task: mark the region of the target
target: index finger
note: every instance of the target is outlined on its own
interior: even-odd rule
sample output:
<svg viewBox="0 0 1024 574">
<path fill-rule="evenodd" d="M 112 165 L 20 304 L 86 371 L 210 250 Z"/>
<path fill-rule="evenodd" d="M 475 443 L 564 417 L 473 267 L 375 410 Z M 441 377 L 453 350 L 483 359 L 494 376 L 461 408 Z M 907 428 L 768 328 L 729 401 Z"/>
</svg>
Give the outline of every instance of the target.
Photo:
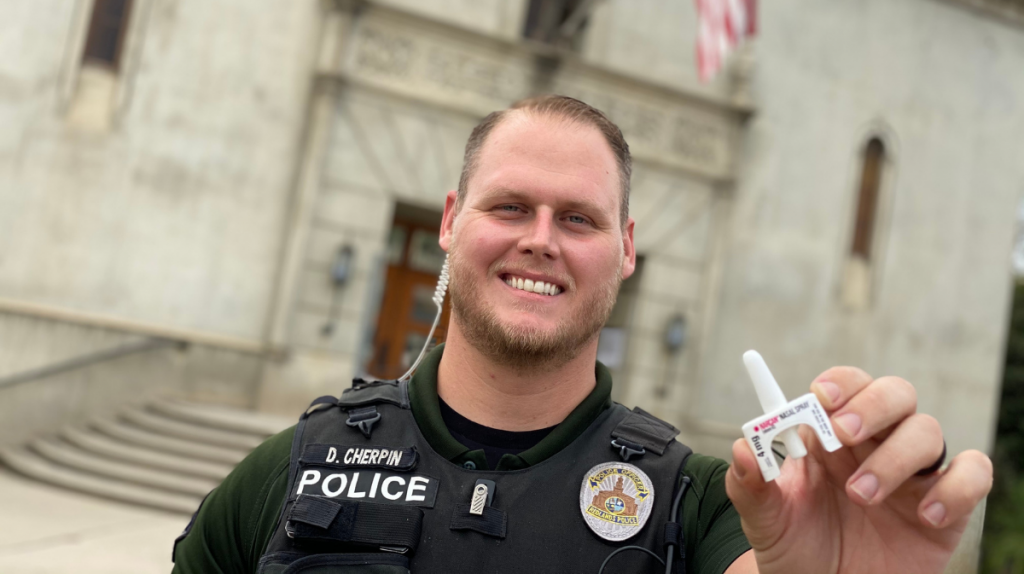
<svg viewBox="0 0 1024 574">
<path fill-rule="evenodd" d="M 871 384 L 873 380 L 872 376 L 863 370 L 856 367 L 845 366 L 831 367 L 816 377 L 810 388 L 828 412 L 837 410 L 847 403 L 852 397 Z"/>
</svg>

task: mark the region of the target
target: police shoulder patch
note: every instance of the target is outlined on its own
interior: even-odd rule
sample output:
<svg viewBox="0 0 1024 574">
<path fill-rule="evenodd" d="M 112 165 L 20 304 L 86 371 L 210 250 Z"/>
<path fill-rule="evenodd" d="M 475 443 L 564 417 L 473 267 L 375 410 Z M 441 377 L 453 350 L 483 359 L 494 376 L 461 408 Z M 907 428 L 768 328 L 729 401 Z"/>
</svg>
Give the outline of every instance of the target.
<svg viewBox="0 0 1024 574">
<path fill-rule="evenodd" d="M 597 465 L 589 470 L 584 478 L 580 493 L 580 508 L 584 519 L 592 531 L 600 537 L 610 541 L 621 541 L 630 538 L 642 529 L 650 516 L 653 505 L 654 495 L 653 481 L 638 467 L 625 463 L 611 462 Z"/>
</svg>

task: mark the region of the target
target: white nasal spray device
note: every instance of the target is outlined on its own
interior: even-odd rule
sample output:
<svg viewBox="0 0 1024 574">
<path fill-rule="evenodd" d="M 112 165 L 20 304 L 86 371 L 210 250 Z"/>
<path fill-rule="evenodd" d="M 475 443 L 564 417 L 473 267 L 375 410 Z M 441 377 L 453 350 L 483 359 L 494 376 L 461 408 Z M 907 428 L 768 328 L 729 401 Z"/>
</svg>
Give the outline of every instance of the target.
<svg viewBox="0 0 1024 574">
<path fill-rule="evenodd" d="M 758 351 L 750 350 L 743 354 L 743 360 L 765 414 L 744 424 L 742 430 L 745 438 L 755 455 L 765 481 L 772 481 L 780 475 L 780 469 L 771 450 L 771 443 L 777 438 L 785 444 L 789 457 L 802 458 L 808 453 L 798 433 L 797 426 L 804 423 L 814 429 L 823 447 L 830 453 L 843 447 L 835 434 L 825 410 L 813 393 L 806 394 L 788 403 L 784 394 Z"/>
</svg>

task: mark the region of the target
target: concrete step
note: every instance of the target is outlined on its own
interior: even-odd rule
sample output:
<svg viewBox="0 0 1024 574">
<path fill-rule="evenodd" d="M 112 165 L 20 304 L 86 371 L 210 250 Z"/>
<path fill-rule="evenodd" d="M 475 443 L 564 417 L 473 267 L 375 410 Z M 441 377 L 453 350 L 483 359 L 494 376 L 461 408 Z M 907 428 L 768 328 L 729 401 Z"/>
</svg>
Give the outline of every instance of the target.
<svg viewBox="0 0 1024 574">
<path fill-rule="evenodd" d="M 84 427 L 67 427 L 51 437 L 39 437 L 23 447 L 0 451 L 0 459 L 13 469 L 38 480 L 118 500 L 189 514 L 194 512 L 202 498 L 210 491 L 253 449 L 266 439 L 293 424 L 290 420 L 223 406 L 205 405 L 172 400 L 161 401 L 125 410 L 115 417 L 95 420 Z"/>
<path fill-rule="evenodd" d="M 222 463 L 233 466 L 242 460 L 247 454 L 249 450 L 214 446 L 191 440 L 170 437 L 143 429 L 130 424 L 103 419 L 91 421 L 90 426 L 104 434 L 120 441 L 166 453 L 188 456 L 196 459 Z"/>
<path fill-rule="evenodd" d="M 165 400 L 156 402 L 149 406 L 150 411 L 181 421 L 221 430 L 254 435 L 264 439 L 276 434 L 296 423 L 293 419 L 218 405 L 207 405 L 174 400 Z"/>
<path fill-rule="evenodd" d="M 166 470 L 200 478 L 221 481 L 232 469 L 234 465 L 201 460 L 187 456 L 168 453 L 134 445 L 88 429 L 71 427 L 63 430 L 60 437 L 65 441 L 87 452 L 93 453 L 110 459 L 154 469 Z"/>
<path fill-rule="evenodd" d="M 199 506 L 202 496 L 184 494 L 167 491 L 107 477 L 101 477 L 57 464 L 23 448 L 0 449 L 0 458 L 7 466 L 29 477 L 58 486 L 118 501 L 151 507 L 186 515 L 192 514 Z"/>
<path fill-rule="evenodd" d="M 147 430 L 167 436 L 194 441 L 206 444 L 250 451 L 264 441 L 262 437 L 240 432 L 221 430 L 197 425 L 172 419 L 144 410 L 128 410 L 121 413 L 121 418 Z"/>
<path fill-rule="evenodd" d="M 220 481 L 194 477 L 171 471 L 153 469 L 129 463 L 121 462 L 85 452 L 73 445 L 52 439 L 38 439 L 29 444 L 31 449 L 55 464 L 59 464 L 100 477 L 110 478 L 123 482 L 131 483 L 172 492 L 202 497 L 218 485 Z"/>
</svg>

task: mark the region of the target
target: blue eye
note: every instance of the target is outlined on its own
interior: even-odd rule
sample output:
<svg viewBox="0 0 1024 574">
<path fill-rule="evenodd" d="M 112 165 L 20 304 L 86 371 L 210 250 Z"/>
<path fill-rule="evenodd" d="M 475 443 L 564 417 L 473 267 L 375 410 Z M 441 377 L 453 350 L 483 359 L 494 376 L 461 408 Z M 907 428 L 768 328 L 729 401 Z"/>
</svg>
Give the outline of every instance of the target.
<svg viewBox="0 0 1024 574">
<path fill-rule="evenodd" d="M 513 205 L 504 205 L 499 207 L 503 211 L 509 212 L 518 211 L 520 207 Z"/>
<path fill-rule="evenodd" d="M 571 215 L 567 218 L 571 223 L 582 224 L 586 223 L 586 219 L 580 216 L 576 215 Z"/>
</svg>

